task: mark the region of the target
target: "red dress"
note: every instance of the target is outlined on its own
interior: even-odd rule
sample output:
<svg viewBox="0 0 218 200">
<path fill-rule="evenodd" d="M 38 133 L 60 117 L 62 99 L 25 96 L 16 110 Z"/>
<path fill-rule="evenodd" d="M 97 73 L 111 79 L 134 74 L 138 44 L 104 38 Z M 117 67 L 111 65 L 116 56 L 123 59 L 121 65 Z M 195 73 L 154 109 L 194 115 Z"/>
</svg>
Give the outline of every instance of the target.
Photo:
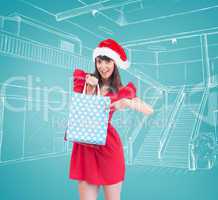
<svg viewBox="0 0 218 200">
<path fill-rule="evenodd" d="M 115 110 L 111 108 L 109 115 L 109 120 L 107 132 L 106 145 L 103 146 L 99 145 L 94 145 L 95 147 L 90 146 L 77 143 L 74 142 L 71 157 L 69 178 L 71 179 L 84 180 L 91 184 L 100 185 L 108 185 L 117 183 L 124 180 L 125 174 L 125 165 L 123 149 L 122 142 L 116 130 L 111 123 L 112 116 Z M 111 92 L 107 92 L 104 96 L 109 96 L 112 103 L 122 98 L 128 98 L 130 99 L 136 97 L 136 89 L 133 83 L 129 82 L 126 86 L 120 88 L 116 95 Z M 74 84 L 73 88 L 74 92 L 82 93 L 85 82 L 86 72 L 80 69 L 76 68 L 73 74 L 73 80 Z"/>
</svg>

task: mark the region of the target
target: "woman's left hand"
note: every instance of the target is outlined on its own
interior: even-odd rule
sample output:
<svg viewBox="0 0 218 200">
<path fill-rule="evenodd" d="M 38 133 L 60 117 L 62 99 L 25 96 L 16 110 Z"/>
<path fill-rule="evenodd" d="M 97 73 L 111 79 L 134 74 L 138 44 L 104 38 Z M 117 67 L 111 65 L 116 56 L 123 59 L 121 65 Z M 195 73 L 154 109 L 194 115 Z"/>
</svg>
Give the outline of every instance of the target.
<svg viewBox="0 0 218 200">
<path fill-rule="evenodd" d="M 126 108 L 127 106 L 128 108 L 129 100 L 125 98 L 123 98 L 119 100 L 114 102 L 110 105 L 110 108 L 113 107 L 116 109 L 122 110 Z"/>
</svg>

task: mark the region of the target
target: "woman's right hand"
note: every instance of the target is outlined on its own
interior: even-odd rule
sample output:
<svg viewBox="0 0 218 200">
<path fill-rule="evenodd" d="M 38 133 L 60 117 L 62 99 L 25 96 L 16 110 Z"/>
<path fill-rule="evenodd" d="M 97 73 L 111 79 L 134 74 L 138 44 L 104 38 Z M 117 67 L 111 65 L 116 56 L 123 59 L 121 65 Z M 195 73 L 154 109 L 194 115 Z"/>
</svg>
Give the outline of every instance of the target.
<svg viewBox="0 0 218 200">
<path fill-rule="evenodd" d="M 98 79 L 95 77 L 89 74 L 87 74 L 85 78 L 87 84 L 88 84 L 95 87 L 98 83 Z"/>
</svg>

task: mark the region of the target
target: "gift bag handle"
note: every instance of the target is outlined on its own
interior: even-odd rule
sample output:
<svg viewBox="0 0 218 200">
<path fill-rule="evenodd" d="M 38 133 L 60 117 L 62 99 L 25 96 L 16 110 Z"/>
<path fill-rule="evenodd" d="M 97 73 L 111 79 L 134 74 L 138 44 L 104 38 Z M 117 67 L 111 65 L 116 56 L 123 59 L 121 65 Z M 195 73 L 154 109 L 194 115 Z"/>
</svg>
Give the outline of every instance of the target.
<svg viewBox="0 0 218 200">
<path fill-rule="evenodd" d="M 97 86 L 97 96 L 100 96 L 100 88 L 98 83 Z M 87 83 L 85 81 L 85 83 L 82 94 L 85 94 Z M 105 105 L 105 110 L 107 110 L 106 106 Z M 109 108 L 108 108 L 109 110 L 111 109 Z"/>
<path fill-rule="evenodd" d="M 100 96 L 100 88 L 98 83 L 97 86 L 97 95 Z M 83 92 L 81 93 L 85 94 L 87 84 L 85 80 L 85 86 L 84 84 Z"/>
</svg>

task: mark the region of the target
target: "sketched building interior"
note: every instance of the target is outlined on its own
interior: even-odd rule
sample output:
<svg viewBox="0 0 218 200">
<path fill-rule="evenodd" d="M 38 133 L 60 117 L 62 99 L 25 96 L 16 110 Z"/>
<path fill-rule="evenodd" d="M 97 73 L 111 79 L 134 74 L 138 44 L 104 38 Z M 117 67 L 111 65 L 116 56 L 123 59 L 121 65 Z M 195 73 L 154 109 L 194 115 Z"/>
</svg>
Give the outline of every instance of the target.
<svg viewBox="0 0 218 200">
<path fill-rule="evenodd" d="M 146 102 L 154 107 L 155 114 L 147 117 L 128 109 L 114 114 L 113 123 L 122 138 L 127 164 L 132 166 L 166 168 L 187 170 L 210 169 L 215 166 L 217 153 L 218 85 L 218 29 L 215 23 L 208 23 L 218 10 L 218 5 L 190 4 L 188 8 L 175 1 L 167 2 L 168 9 L 162 5 L 140 0 L 120 1 L 77 1 L 73 4 L 66 1 L 64 4 L 54 6 L 47 3 L 32 1 L 17 1 L 9 6 L 7 12 L 0 10 L 0 66 L 5 70 L 0 76 L 1 91 L 0 96 L 0 165 L 10 164 L 55 156 L 69 156 L 73 145 L 63 141 L 63 134 L 65 130 L 68 113 L 67 104 L 60 112 L 49 109 L 60 106 L 62 95 L 68 97 L 72 92 L 72 72 L 76 66 L 89 72 L 93 71 L 92 50 L 99 41 L 105 38 L 114 38 L 119 40 L 125 48 L 132 66 L 127 70 L 120 70 L 123 83 L 131 81 L 137 86 L 137 95 Z M 10 104 L 23 109 L 18 112 L 11 111 L 6 105 Z M 60 93 L 58 87 L 65 89 Z M 182 22 L 187 22 L 182 27 Z M 13 81 L 9 78 L 16 77 Z M 50 90 L 53 86 L 57 89 Z M 201 25 L 197 22 L 201 21 Z"/>
</svg>

